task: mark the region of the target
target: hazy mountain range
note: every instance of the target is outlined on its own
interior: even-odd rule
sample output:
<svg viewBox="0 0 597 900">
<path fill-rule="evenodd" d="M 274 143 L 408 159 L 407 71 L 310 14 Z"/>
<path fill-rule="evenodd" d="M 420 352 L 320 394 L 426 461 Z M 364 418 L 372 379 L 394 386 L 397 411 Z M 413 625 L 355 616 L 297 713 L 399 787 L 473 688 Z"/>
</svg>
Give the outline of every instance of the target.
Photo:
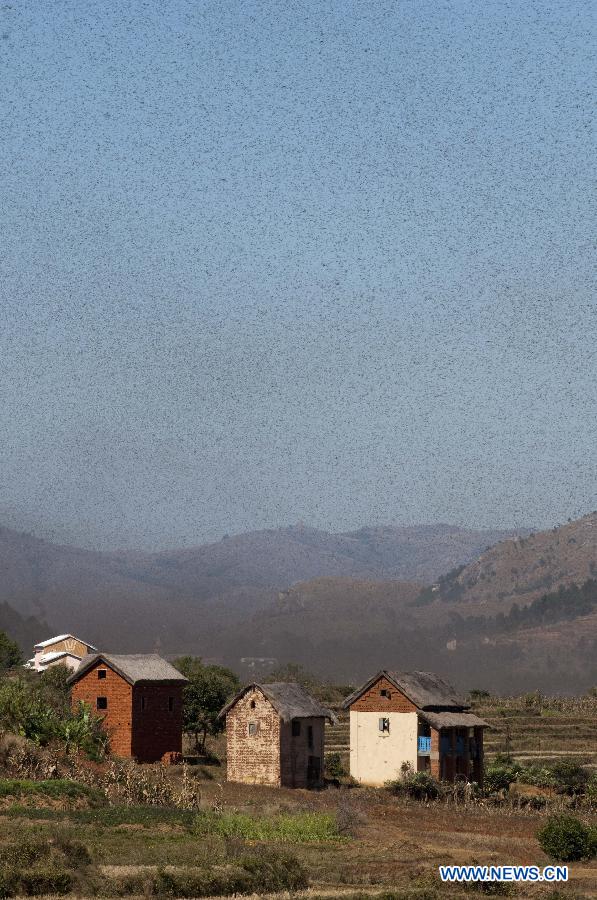
<svg viewBox="0 0 597 900">
<path fill-rule="evenodd" d="M 333 534 L 301 526 L 243 534 L 194 548 L 158 553 L 104 553 L 53 544 L 28 534 L 0 527 L 0 598 L 23 614 L 39 616 L 59 630 L 76 630 L 91 642 L 125 650 L 150 647 L 159 639 L 167 652 L 197 648 L 206 653 L 210 643 L 205 636 L 232 615 L 251 614 L 269 604 L 279 591 L 299 581 L 326 576 L 406 580 L 427 583 L 459 563 L 473 560 L 484 548 L 505 536 L 506 532 L 469 530 L 442 525 L 413 528 L 372 528 L 346 534 Z"/>
<path fill-rule="evenodd" d="M 57 545 L 8 529 L 0 529 L 0 601 L 22 615 L 44 620 L 34 641 L 52 631 L 73 631 L 100 647 L 123 651 L 161 649 L 165 654 L 192 653 L 231 665 L 245 675 L 271 666 L 271 660 L 300 662 L 322 675 L 353 682 L 380 665 L 437 670 L 465 685 L 517 690 L 541 687 L 552 690 L 580 690 L 597 681 L 597 596 L 593 611 L 590 586 L 581 603 L 571 595 L 537 607 L 538 599 L 564 586 L 583 584 L 597 572 L 597 513 L 561 527 L 539 533 L 466 530 L 445 525 L 365 528 L 347 534 L 333 534 L 301 526 L 243 534 L 194 548 L 158 553 L 102 553 Z M 37 630 L 36 622 L 3 621 L 0 606 L 0 623 L 24 642 Z M 516 611 L 536 601 L 523 618 Z"/>
</svg>

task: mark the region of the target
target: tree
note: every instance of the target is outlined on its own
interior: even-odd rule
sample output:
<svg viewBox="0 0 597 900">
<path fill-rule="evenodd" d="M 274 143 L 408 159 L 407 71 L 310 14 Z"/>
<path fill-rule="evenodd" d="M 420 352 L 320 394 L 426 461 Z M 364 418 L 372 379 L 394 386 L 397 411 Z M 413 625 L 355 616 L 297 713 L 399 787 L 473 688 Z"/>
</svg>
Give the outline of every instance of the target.
<svg viewBox="0 0 597 900">
<path fill-rule="evenodd" d="M 22 653 L 17 643 L 10 639 L 5 632 L 0 631 L 0 671 L 4 671 L 22 664 Z"/>
<path fill-rule="evenodd" d="M 240 689 L 239 679 L 230 669 L 216 665 L 204 665 L 199 657 L 184 656 L 175 661 L 174 666 L 190 680 L 183 690 L 183 727 L 185 732 L 193 734 L 198 752 L 204 753 L 207 734 L 215 735 L 223 729 L 225 723 L 217 717 L 224 704 Z"/>
<path fill-rule="evenodd" d="M 65 664 L 58 664 L 49 667 L 39 675 L 36 676 L 35 686 L 38 694 L 44 702 L 63 718 L 69 716 L 71 711 L 70 696 L 70 690 L 67 680 L 73 673 Z"/>
<path fill-rule="evenodd" d="M 292 663 L 287 663 L 270 672 L 268 676 L 264 679 L 263 683 L 282 682 L 298 683 L 307 690 L 311 690 L 318 685 L 317 679 L 300 664 Z"/>
</svg>

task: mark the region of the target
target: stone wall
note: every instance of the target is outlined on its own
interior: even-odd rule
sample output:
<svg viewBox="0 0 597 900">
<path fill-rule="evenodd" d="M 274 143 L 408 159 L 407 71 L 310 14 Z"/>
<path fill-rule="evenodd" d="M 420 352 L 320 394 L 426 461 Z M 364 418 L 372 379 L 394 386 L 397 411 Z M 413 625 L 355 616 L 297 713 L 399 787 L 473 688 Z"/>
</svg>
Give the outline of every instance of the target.
<svg viewBox="0 0 597 900">
<path fill-rule="evenodd" d="M 226 717 L 227 747 L 227 780 L 235 782 L 281 786 L 280 750 L 280 718 L 268 699 L 257 689 L 251 689 L 237 701 Z"/>
</svg>

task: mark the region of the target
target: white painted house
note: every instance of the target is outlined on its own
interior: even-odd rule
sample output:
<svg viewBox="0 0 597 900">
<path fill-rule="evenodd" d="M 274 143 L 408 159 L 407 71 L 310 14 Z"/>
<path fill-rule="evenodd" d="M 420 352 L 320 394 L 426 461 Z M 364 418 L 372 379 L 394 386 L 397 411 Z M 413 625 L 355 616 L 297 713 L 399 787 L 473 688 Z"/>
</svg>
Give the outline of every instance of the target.
<svg viewBox="0 0 597 900">
<path fill-rule="evenodd" d="M 472 713 L 466 700 L 458 696 L 453 687 L 434 674 L 422 672 L 409 673 L 381 670 L 344 701 L 343 708 L 350 711 L 350 774 L 362 784 L 380 786 L 389 781 L 399 778 L 404 766 L 413 771 L 427 771 L 436 778 L 452 781 L 459 778 L 472 779 L 480 783 L 483 776 L 483 730 L 488 724 Z"/>
<path fill-rule="evenodd" d="M 70 634 L 62 634 L 38 643 L 34 648 L 34 656 L 25 664 L 27 668 L 41 672 L 52 666 L 62 664 L 76 672 L 83 657 L 90 653 L 97 652 L 97 648 L 82 640 Z"/>
</svg>

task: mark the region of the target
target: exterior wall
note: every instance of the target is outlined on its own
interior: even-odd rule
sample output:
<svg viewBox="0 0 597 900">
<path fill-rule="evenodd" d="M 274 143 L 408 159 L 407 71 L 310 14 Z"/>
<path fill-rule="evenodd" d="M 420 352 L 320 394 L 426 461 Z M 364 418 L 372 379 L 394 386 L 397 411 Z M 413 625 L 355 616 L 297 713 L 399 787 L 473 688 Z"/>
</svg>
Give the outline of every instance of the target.
<svg viewBox="0 0 597 900">
<path fill-rule="evenodd" d="M 439 760 L 437 777 L 443 780 L 450 781 L 465 779 L 473 780 L 482 785 L 483 779 L 483 728 L 454 727 L 442 729 L 439 733 Z M 433 730 L 432 732 L 432 750 L 433 748 Z"/>
<path fill-rule="evenodd" d="M 380 717 L 387 712 L 414 712 L 418 708 L 384 677 L 380 677 L 376 682 L 351 705 L 350 710 L 362 712 L 379 712 Z M 380 694 L 383 689 L 389 693 L 389 697 L 384 697 Z"/>
<path fill-rule="evenodd" d="M 484 735 L 484 731 L 483 727 L 474 727 L 474 737 L 476 749 L 476 754 L 473 760 L 473 780 L 481 787 L 483 787 L 484 774 L 484 748 L 483 743 Z"/>
<path fill-rule="evenodd" d="M 430 770 L 433 778 L 439 781 L 440 775 L 440 732 L 433 728 L 430 729 L 431 737 Z"/>
<path fill-rule="evenodd" d="M 321 717 L 299 719 L 300 725 L 300 735 L 292 736 L 292 722 L 281 722 L 281 782 L 283 786 L 301 788 L 323 786 L 324 751 L 324 742 L 325 720 Z M 312 746 L 309 745 L 309 728 L 312 728 Z"/>
<path fill-rule="evenodd" d="M 132 687 L 129 683 L 100 660 L 72 687 L 71 699 L 74 708 L 81 701 L 87 703 L 95 714 L 103 716 L 104 726 L 110 737 L 110 750 L 113 755 L 123 757 L 134 757 L 140 762 L 152 762 L 160 760 L 165 753 L 180 753 L 182 749 L 182 682 L 145 682 Z M 107 698 L 107 710 L 97 709 L 97 700 L 99 696 Z M 98 669 L 106 670 L 106 678 L 98 679 Z M 173 710 L 169 710 L 169 697 L 173 697 Z M 145 709 L 142 708 L 142 698 L 145 698 Z"/>
<path fill-rule="evenodd" d="M 182 753 L 182 693 L 183 685 L 179 682 L 143 682 L 133 686 L 132 697 L 132 755 L 140 762 L 158 762 L 166 753 Z M 170 698 L 172 698 L 172 710 L 170 710 Z"/>
<path fill-rule="evenodd" d="M 81 701 L 87 703 L 95 714 L 103 716 L 105 728 L 110 736 L 110 750 L 115 756 L 130 757 L 132 753 L 132 687 L 119 675 L 99 661 L 78 681 L 73 685 L 71 696 L 73 708 Z M 97 696 L 107 697 L 109 707 L 105 710 L 97 710 Z M 106 678 L 98 679 L 97 668 L 106 669 Z"/>
<path fill-rule="evenodd" d="M 281 786 L 281 764 L 280 741 L 281 722 L 279 716 L 267 698 L 258 689 L 252 689 L 239 699 L 226 716 L 227 750 L 227 781 Z M 249 726 L 253 722 L 257 727 L 255 735 L 249 735 Z"/>
<path fill-rule="evenodd" d="M 44 664 L 41 660 L 36 660 L 35 669 L 42 672 L 51 667 L 58 665 L 65 665 L 69 668 L 74 671 L 79 667 L 81 661 L 80 657 L 72 655 L 69 652 L 66 656 L 49 662 Z"/>
<path fill-rule="evenodd" d="M 399 777 L 402 764 L 406 762 L 416 771 L 418 766 L 417 751 L 418 717 L 416 711 L 406 712 L 397 712 L 382 708 L 375 711 L 363 711 L 355 708 L 355 703 L 350 710 L 350 774 L 361 783 L 373 786 L 382 786 L 386 781 Z M 381 717 L 389 719 L 390 725 L 389 733 L 379 732 L 379 721 Z"/>
</svg>

